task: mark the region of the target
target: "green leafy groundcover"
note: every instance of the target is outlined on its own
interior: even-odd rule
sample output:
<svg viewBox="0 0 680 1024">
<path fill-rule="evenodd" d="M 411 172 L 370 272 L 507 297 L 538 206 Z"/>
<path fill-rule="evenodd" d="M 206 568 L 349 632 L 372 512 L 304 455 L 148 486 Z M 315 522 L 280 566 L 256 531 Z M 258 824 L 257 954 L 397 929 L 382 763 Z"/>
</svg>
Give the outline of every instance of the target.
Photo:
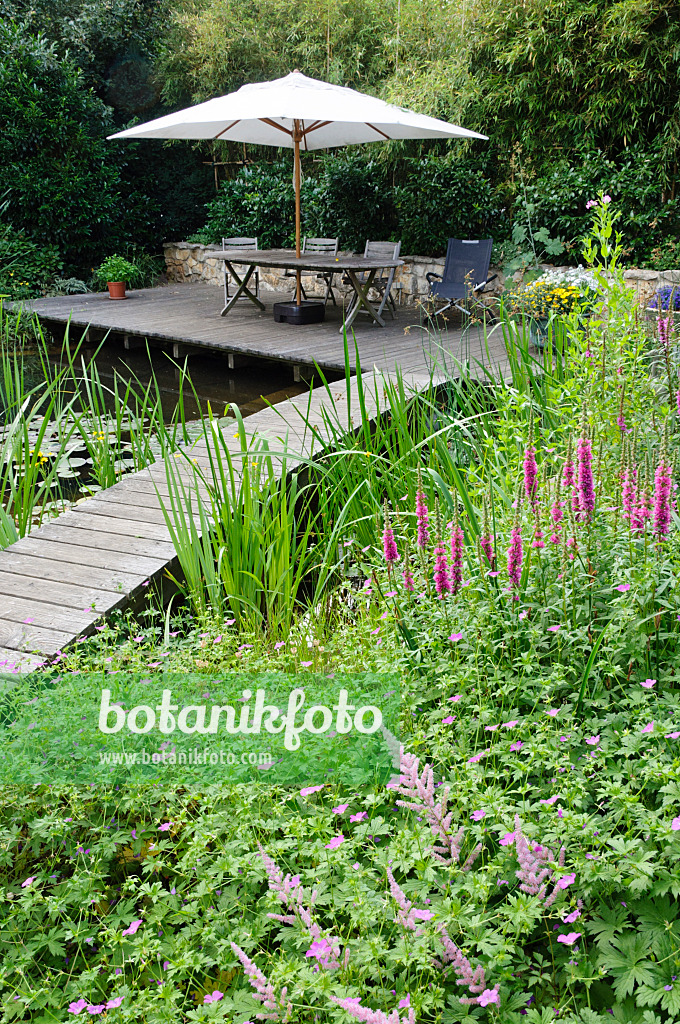
<svg viewBox="0 0 680 1024">
<path fill-rule="evenodd" d="M 569 703 L 556 710 L 537 693 L 534 710 L 519 713 L 509 701 L 504 713 L 471 682 L 455 688 L 442 675 L 429 699 L 413 709 L 412 749 L 433 749 L 435 805 L 448 792 L 449 833 L 458 836 L 459 862 L 443 863 L 434 853 L 430 812 L 398 806 L 397 799 L 427 805 L 427 788 L 413 800 L 381 784 L 360 789 L 325 783 L 322 763 L 314 787 L 290 788 L 224 784 L 206 787 L 6 787 L 2 815 L 2 1020 L 61 1021 L 73 1019 L 77 1010 L 114 1021 L 251 1020 L 262 1011 L 232 943 L 257 965 L 273 988 L 279 1020 L 350 1020 L 331 997 L 355 999 L 372 1008 L 422 1020 L 549 1021 L 602 1021 L 661 1023 L 680 1015 L 680 924 L 678 920 L 680 829 L 678 794 L 680 704 L 676 693 L 651 694 L 636 686 L 615 706 L 605 698 L 591 704 L 587 721 L 577 726 Z M 472 968 L 483 967 L 483 992 L 499 995 L 484 1006 L 459 1001 L 475 997 L 452 965 L 442 969 L 442 927 Z M 518 835 L 525 835 L 530 855 L 545 850 L 546 894 L 528 894 L 519 854 Z M 286 889 L 264 852 L 288 878 L 294 906 L 284 906 Z M 290 924 L 267 916 L 291 914 Z"/>
<path fill-rule="evenodd" d="M 200 674 L 97 672 L 6 678 L 0 697 L 0 781 L 4 783 L 144 783 L 207 784 L 217 781 L 248 781 L 252 784 L 306 784 L 322 763 L 324 778 L 355 785 L 391 778 L 395 749 L 398 769 L 399 689 L 394 677 L 365 673 L 358 676 L 224 673 L 208 681 Z"/>
</svg>

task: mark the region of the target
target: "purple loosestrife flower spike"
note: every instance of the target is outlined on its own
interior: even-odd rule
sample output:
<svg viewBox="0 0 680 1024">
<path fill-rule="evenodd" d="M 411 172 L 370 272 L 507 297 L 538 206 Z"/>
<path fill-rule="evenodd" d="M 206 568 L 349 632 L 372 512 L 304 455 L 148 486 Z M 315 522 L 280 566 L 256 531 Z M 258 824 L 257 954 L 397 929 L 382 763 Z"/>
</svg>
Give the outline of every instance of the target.
<svg viewBox="0 0 680 1024">
<path fill-rule="evenodd" d="M 676 395 L 676 409 L 677 415 L 680 419 L 680 386 L 677 390 Z"/>
<path fill-rule="evenodd" d="M 464 535 L 459 523 L 459 518 L 457 505 L 452 529 L 450 545 L 451 549 L 451 566 L 450 575 L 451 591 L 454 596 L 458 594 L 462 581 Z"/>
<path fill-rule="evenodd" d="M 419 548 L 423 551 L 430 545 L 429 515 L 424 493 L 422 487 L 422 478 L 420 468 L 418 471 L 418 487 L 416 497 L 417 544 Z"/>
<path fill-rule="evenodd" d="M 267 1013 L 256 1013 L 256 1018 L 260 1020 L 289 1021 L 292 1015 L 292 1003 L 286 1000 L 287 994 L 287 986 L 282 989 L 279 997 L 276 996 L 274 988 L 255 964 L 236 943 L 231 942 L 231 948 L 242 964 L 246 975 L 255 991 L 253 998 L 261 1002 Z"/>
<path fill-rule="evenodd" d="M 405 549 L 404 564 L 402 569 L 402 573 L 404 588 L 408 593 L 414 593 L 415 587 L 413 577 L 411 571 L 408 552 L 408 548 Z"/>
<path fill-rule="evenodd" d="M 358 997 L 346 997 L 342 999 L 331 994 L 330 999 L 356 1019 L 364 1024 L 415 1024 L 415 1015 L 412 1008 L 408 1007 L 408 1017 L 400 1018 L 398 1009 L 394 1009 L 389 1015 L 380 1010 L 372 1010 L 361 1005 Z"/>
<path fill-rule="evenodd" d="M 401 751 L 401 756 L 399 784 L 395 791 L 408 799 L 397 801 L 397 805 L 414 811 L 428 822 L 435 844 L 431 850 L 432 858 L 448 867 L 459 862 L 464 833 L 464 827 L 459 828 L 454 834 L 452 827 L 453 812 L 446 810 L 451 787 L 445 786 L 438 789 L 436 802 L 435 797 L 434 777 L 432 769 L 427 763 L 419 774 L 419 760 L 415 755 Z M 465 869 L 469 870 L 471 864 Z"/>
<path fill-rule="evenodd" d="M 662 542 L 669 532 L 671 516 L 672 471 L 667 455 L 667 445 L 664 441 L 655 475 L 654 512 L 654 533 L 658 541 Z"/>
<path fill-rule="evenodd" d="M 451 588 L 448 567 L 448 562 L 446 549 L 442 541 L 441 530 L 441 518 L 438 503 L 436 505 L 436 545 L 434 551 L 434 580 L 435 590 L 440 599 L 444 598 Z"/>
<path fill-rule="evenodd" d="M 573 443 L 570 435 L 568 442 L 566 457 L 563 469 L 562 479 L 565 491 L 569 491 L 573 486 L 575 481 L 574 476 L 573 451 Z"/>
<path fill-rule="evenodd" d="M 591 443 L 587 433 L 586 410 L 584 405 L 582 430 L 577 447 L 578 480 L 579 509 L 582 519 L 587 523 L 591 522 L 595 506 L 595 495 L 593 477 Z"/>
<path fill-rule="evenodd" d="M 632 530 L 635 526 L 636 496 L 636 471 L 629 458 L 623 475 L 621 499 L 622 507 L 622 517 L 628 520 Z"/>
<path fill-rule="evenodd" d="M 525 451 L 523 463 L 524 483 L 524 488 L 525 496 L 532 505 L 535 500 L 538 488 L 537 471 L 537 467 L 535 455 L 535 449 L 533 445 L 533 413 L 530 418 L 528 443 Z"/>
<path fill-rule="evenodd" d="M 489 522 L 489 506 L 486 497 L 484 499 L 484 511 L 482 535 L 480 539 L 480 543 L 481 549 L 491 569 L 494 570 L 495 558 L 493 540 Z"/>
<path fill-rule="evenodd" d="M 499 1004 L 498 985 L 491 989 L 487 989 L 484 969 L 479 965 L 475 968 L 450 938 L 445 928 L 442 926 L 437 929 L 444 951 L 442 959 L 444 965 L 450 964 L 456 976 L 456 984 L 467 987 L 470 993 L 470 997 L 460 997 L 460 1003 L 468 1005 L 473 1004 L 485 1006 L 489 1003 Z"/>
<path fill-rule="evenodd" d="M 509 578 L 512 585 L 515 590 L 519 589 L 521 579 L 523 556 L 523 551 L 521 530 L 520 523 L 520 498 L 518 493 L 517 502 L 517 508 L 512 529 L 510 545 L 507 554 L 507 569 Z"/>
<path fill-rule="evenodd" d="M 385 501 L 384 516 L 383 546 L 384 558 L 390 571 L 392 567 L 398 560 L 398 551 L 390 521 L 387 504 Z"/>
<path fill-rule="evenodd" d="M 673 322 L 670 314 L 666 317 L 657 316 L 657 321 L 658 333 L 660 343 L 664 350 L 668 349 L 670 341 L 670 337 L 673 327 Z"/>
</svg>

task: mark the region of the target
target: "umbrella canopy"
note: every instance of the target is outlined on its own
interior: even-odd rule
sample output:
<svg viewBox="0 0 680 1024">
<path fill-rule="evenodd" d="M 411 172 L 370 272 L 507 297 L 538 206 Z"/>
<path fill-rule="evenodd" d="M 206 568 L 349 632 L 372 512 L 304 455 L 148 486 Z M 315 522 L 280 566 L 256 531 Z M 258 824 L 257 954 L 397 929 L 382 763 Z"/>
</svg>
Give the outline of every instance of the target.
<svg viewBox="0 0 680 1024">
<path fill-rule="evenodd" d="M 244 85 L 239 90 L 117 133 L 108 138 L 217 139 L 293 149 L 296 204 L 296 254 L 300 256 L 300 149 L 308 150 L 396 139 L 472 138 L 486 140 L 485 136 L 428 116 L 416 113 L 350 89 L 307 77 L 297 70 L 282 78 L 269 82 Z M 298 273 L 297 303 L 300 304 L 300 277 Z"/>
</svg>

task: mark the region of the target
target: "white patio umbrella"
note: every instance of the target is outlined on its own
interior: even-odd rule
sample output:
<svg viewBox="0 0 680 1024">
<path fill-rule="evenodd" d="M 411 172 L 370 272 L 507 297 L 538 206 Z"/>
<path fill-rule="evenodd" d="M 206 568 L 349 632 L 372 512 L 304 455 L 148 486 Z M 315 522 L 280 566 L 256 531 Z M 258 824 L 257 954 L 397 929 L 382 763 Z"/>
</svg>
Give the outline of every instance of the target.
<svg viewBox="0 0 680 1024">
<path fill-rule="evenodd" d="M 245 85 L 236 91 L 114 134 L 108 138 L 215 139 L 294 149 L 294 174 L 296 209 L 296 256 L 300 256 L 301 219 L 300 214 L 300 149 L 309 150 L 395 139 L 471 138 L 484 140 L 488 137 L 452 124 L 393 105 L 351 89 L 309 78 L 297 70 L 282 78 L 269 82 Z M 297 305 L 301 300 L 301 274 L 297 272 Z"/>
</svg>

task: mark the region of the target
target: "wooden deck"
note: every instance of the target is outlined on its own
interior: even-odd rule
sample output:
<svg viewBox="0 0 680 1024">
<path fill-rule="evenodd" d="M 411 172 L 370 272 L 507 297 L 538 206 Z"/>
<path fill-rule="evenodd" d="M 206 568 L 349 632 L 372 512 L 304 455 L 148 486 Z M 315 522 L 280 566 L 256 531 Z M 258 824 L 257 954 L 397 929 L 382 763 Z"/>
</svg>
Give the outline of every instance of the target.
<svg viewBox="0 0 680 1024">
<path fill-rule="evenodd" d="M 161 579 L 176 557 L 160 504 L 168 490 L 165 464 L 161 462 L 122 479 L 119 483 L 62 514 L 0 552 L 0 673 L 30 670 L 92 631 L 109 612 L 143 599 L 147 587 Z M 317 364 L 326 369 L 344 369 L 343 341 L 337 330 L 339 319 L 307 328 L 274 323 L 270 314 L 262 315 L 248 307 L 223 320 L 219 315 L 221 292 L 212 286 L 174 286 L 135 293 L 129 302 L 111 302 L 102 294 L 42 300 L 31 305 L 46 320 L 98 328 L 178 344 L 214 349 L 302 366 Z M 482 353 L 482 338 L 464 339 L 460 331 L 447 334 L 444 345 L 420 327 L 418 312 L 402 310 L 386 330 L 358 324 L 356 331 L 370 416 L 379 416 L 385 404 L 380 374 L 365 372 L 371 365 L 388 374 L 400 368 L 409 387 L 421 391 L 433 376 L 442 381 L 456 371 L 445 363 L 469 350 L 472 358 L 503 365 L 506 355 L 495 342 Z M 247 436 L 286 440 L 307 458 L 317 449 L 304 425 L 303 415 L 320 430 L 323 444 L 325 416 L 329 414 L 349 433 L 357 425 L 358 381 L 354 378 L 348 392 L 345 383 L 320 387 L 249 416 L 245 421 Z M 190 456 L 205 466 L 209 454 L 203 441 L 191 448 Z M 230 437 L 228 443 L 235 456 L 240 450 L 239 441 Z M 193 478 L 188 462 L 181 472 Z"/>
<path fill-rule="evenodd" d="M 301 327 L 274 323 L 271 304 L 284 296 L 263 289 L 262 296 L 267 308 L 264 314 L 245 299 L 225 317 L 221 317 L 222 289 L 206 284 L 173 284 L 160 287 L 130 292 L 127 301 L 112 301 L 103 293 L 47 298 L 23 304 L 25 308 L 34 311 L 48 324 L 71 325 L 71 337 L 78 337 L 85 328 L 99 335 L 112 331 L 129 339 L 148 339 L 150 343 L 166 345 L 177 358 L 195 349 L 225 352 L 233 366 L 234 359 L 260 359 L 288 364 L 300 371 L 318 365 L 323 371 L 344 372 L 345 362 L 343 337 L 339 330 L 342 320 L 341 310 L 328 304 L 325 323 Z M 504 356 L 502 340 L 491 335 L 488 353 L 478 330 L 447 329 L 447 323 L 431 324 L 421 309 L 410 307 L 398 308 L 394 321 L 386 314 L 386 328 L 377 327 L 362 316 L 355 321 L 352 330 L 358 346 L 361 368 L 387 371 L 421 372 L 439 368 L 444 371 L 451 358 L 471 357 L 488 363 Z M 350 336 L 350 366 L 356 372 L 354 342 Z"/>
</svg>

